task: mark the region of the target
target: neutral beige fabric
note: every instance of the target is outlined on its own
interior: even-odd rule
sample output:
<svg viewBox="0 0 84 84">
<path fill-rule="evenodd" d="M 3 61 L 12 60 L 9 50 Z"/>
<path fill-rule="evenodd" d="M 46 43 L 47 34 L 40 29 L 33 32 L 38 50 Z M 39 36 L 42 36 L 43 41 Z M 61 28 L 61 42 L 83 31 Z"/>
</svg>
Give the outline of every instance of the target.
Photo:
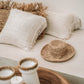
<svg viewBox="0 0 84 84">
<path fill-rule="evenodd" d="M 32 48 L 35 44 L 38 37 L 43 31 L 47 26 L 47 23 L 46 18 L 45 18 L 41 16 L 35 15 L 31 13 L 20 11 L 22 10 L 15 9 L 11 9 L 10 14 L 6 23 L 6 24 L 3 29 L 0 36 L 0 43 L 9 44 L 16 46 L 25 50 L 28 50 Z"/>
<path fill-rule="evenodd" d="M 33 57 L 37 59 L 39 63 L 39 66 L 45 67 L 56 71 L 62 72 L 73 75 L 78 76 L 84 78 L 84 66 L 83 68 L 84 62 L 84 30 L 81 30 L 74 32 L 70 40 L 64 41 L 69 43 L 75 48 L 76 52 L 76 56 L 75 56 L 70 60 L 66 62 L 60 63 L 54 63 L 48 62 L 43 59 L 40 54 L 40 51 L 44 45 L 48 43 L 53 40 L 57 40 L 57 38 L 47 35 L 45 35 L 45 37 L 41 40 L 37 42 L 35 46 L 32 50 L 33 51 L 27 52 L 26 52 L 16 47 L 8 45 L 0 44 L 0 56 L 8 58 L 15 60 L 17 60 L 17 61 L 25 57 Z"/>
<path fill-rule="evenodd" d="M 64 39 L 69 39 L 71 37 L 72 33 L 72 31 L 74 31 L 76 29 L 80 29 L 81 27 L 81 21 L 79 17 L 71 13 L 63 12 L 57 12 L 47 11 L 48 15 L 47 17 L 48 23 L 48 27 L 46 33 L 50 35 L 52 35 L 59 38 Z"/>
</svg>

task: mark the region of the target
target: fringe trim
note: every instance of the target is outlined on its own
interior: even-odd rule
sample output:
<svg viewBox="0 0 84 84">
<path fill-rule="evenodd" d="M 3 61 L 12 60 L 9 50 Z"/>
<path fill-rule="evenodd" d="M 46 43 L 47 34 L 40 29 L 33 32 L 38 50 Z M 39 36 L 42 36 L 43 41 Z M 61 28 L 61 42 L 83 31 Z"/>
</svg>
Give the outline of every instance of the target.
<svg viewBox="0 0 84 84">
<path fill-rule="evenodd" d="M 46 17 L 47 15 L 45 11 L 47 8 L 48 7 L 44 7 L 42 3 L 37 3 L 39 2 L 35 3 L 31 3 L 27 4 L 26 3 L 22 3 L 12 2 L 10 5 L 10 0 L 6 0 L 8 1 L 0 1 L 0 9 L 12 9 L 10 8 L 18 9 L 23 11 L 30 12 L 37 15 L 41 16 Z"/>
</svg>

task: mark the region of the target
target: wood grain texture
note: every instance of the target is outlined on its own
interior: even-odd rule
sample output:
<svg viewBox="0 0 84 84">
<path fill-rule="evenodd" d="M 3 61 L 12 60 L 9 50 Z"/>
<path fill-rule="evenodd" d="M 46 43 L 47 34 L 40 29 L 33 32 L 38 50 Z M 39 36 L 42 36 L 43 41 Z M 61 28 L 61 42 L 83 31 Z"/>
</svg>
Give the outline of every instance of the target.
<svg viewBox="0 0 84 84">
<path fill-rule="evenodd" d="M 37 70 L 40 81 L 41 84 L 70 84 L 66 79 L 56 72 L 53 71 L 45 68 L 39 67 L 38 72 Z M 15 67 L 16 71 L 16 75 L 21 76 L 21 73 L 17 70 L 19 69 Z"/>
</svg>

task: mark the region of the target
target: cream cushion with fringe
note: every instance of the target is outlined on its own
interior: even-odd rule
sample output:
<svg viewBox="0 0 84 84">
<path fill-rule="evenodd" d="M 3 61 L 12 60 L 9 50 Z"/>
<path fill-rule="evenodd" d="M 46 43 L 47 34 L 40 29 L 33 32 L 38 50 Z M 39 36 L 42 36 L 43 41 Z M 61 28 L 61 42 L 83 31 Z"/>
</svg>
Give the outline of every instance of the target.
<svg viewBox="0 0 84 84">
<path fill-rule="evenodd" d="M 36 41 L 36 40 L 38 37 L 46 27 L 47 25 L 46 19 L 44 17 L 36 15 L 26 12 L 20 11 L 22 10 L 15 9 L 11 9 L 9 17 L 7 22 L 6 23 L 6 24 L 3 29 L 0 35 L 0 43 L 15 45 L 16 46 L 22 48 L 26 50 L 32 48 L 34 45 Z"/>
<path fill-rule="evenodd" d="M 64 39 L 69 39 L 70 38 L 72 33 L 74 30 L 74 29 L 78 29 L 81 28 L 81 22 L 80 18 L 74 15 L 74 14 L 63 12 L 56 13 L 56 12 L 49 11 L 47 12 L 48 14 L 47 18 L 48 20 L 48 25 L 47 32 L 46 33 L 50 35 L 52 35 L 59 38 Z"/>
<path fill-rule="evenodd" d="M 43 5 L 44 4 L 37 2 L 36 4 L 35 2 L 29 3 L 16 3 L 18 2 L 8 0 L 4 1 L 2 1 L 4 0 L 0 1 L 0 32 L 1 32 L 8 18 L 11 8 L 17 9 L 28 12 L 41 16 L 46 17 L 47 15 L 45 11 L 47 8 L 47 7 Z M 45 30 L 39 35 L 37 40 L 38 40 L 42 39 L 45 33 Z"/>
</svg>

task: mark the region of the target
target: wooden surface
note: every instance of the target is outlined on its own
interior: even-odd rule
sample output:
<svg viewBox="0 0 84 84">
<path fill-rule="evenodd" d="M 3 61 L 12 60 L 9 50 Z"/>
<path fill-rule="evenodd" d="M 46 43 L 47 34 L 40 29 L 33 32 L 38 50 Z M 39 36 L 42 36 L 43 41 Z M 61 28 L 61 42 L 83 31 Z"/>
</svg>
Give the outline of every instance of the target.
<svg viewBox="0 0 84 84">
<path fill-rule="evenodd" d="M 38 70 L 38 73 L 40 81 L 41 84 L 71 84 L 69 83 L 68 82 L 68 81 L 60 75 L 57 73 L 51 70 L 45 68 L 41 68 L 41 66 Z M 22 76 L 21 75 L 17 68 L 16 69 L 16 75 Z"/>
</svg>

